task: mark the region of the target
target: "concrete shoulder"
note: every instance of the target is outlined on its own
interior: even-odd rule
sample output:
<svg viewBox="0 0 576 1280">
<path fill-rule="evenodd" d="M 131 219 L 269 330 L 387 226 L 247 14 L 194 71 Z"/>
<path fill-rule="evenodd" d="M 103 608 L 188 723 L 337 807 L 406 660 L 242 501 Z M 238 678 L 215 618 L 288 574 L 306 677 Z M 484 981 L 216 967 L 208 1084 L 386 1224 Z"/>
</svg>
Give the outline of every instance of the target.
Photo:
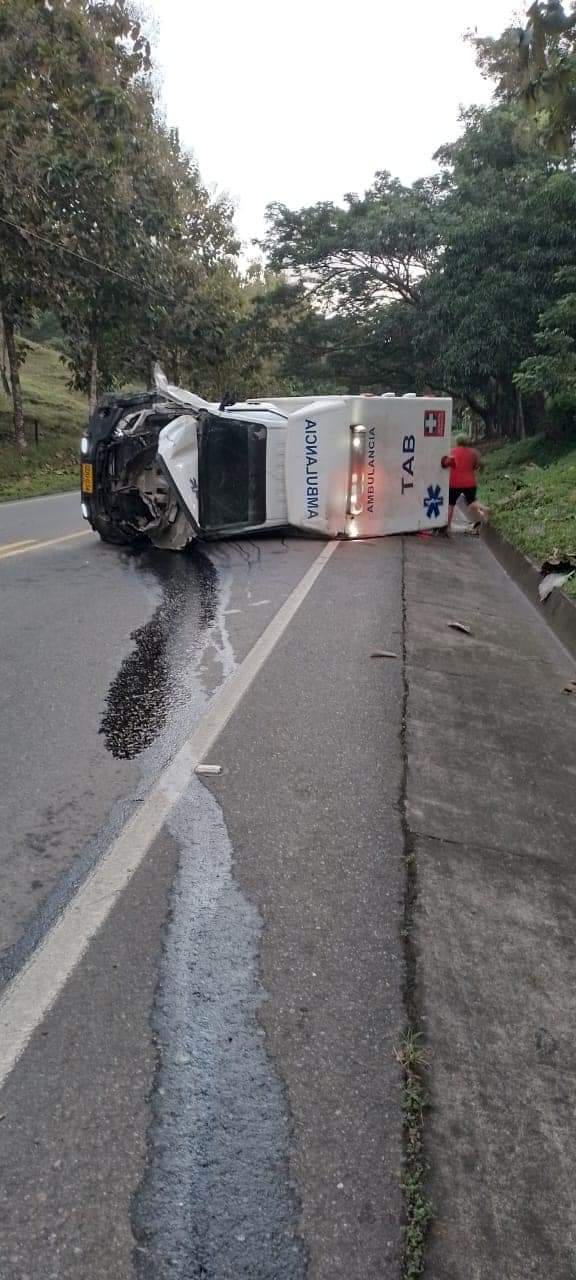
<svg viewBox="0 0 576 1280">
<path fill-rule="evenodd" d="M 576 881 L 574 869 L 574 811 L 575 707 L 562 691 L 571 661 L 533 608 L 508 580 L 485 546 L 456 537 L 451 544 L 406 542 L 406 582 L 409 776 L 408 817 L 417 860 L 418 894 L 415 923 L 421 1017 L 427 1040 L 432 1100 L 426 1133 L 435 1218 L 427 1269 L 430 1280 L 517 1280 L 547 1275 L 563 1280 L 576 1276 L 576 1124 L 573 1105 L 576 1071 L 573 1057 Z M 451 620 L 468 624 L 471 635 L 451 629 Z"/>
</svg>

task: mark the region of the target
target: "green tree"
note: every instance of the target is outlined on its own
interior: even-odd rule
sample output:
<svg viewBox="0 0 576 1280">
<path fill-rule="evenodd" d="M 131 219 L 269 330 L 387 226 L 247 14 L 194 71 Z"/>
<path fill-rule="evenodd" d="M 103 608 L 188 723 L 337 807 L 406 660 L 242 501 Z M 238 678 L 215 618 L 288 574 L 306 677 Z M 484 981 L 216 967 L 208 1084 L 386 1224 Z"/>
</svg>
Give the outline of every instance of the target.
<svg viewBox="0 0 576 1280">
<path fill-rule="evenodd" d="M 411 326 L 414 307 L 405 303 L 393 303 L 370 311 L 365 318 L 342 311 L 329 315 L 316 311 L 308 305 L 285 333 L 282 349 L 278 351 L 282 373 L 296 391 L 320 393 L 341 393 L 382 392 L 387 390 L 408 391 L 414 388 L 416 381 L 413 354 Z"/>
<path fill-rule="evenodd" d="M 53 306 L 67 337 L 67 356 L 74 385 L 88 394 L 92 409 L 99 391 L 134 375 L 148 380 L 153 358 L 165 358 L 176 377 L 187 363 L 201 379 L 225 352 L 227 336 L 236 322 L 240 290 L 232 267 L 237 250 L 229 201 L 209 196 L 194 163 L 180 146 L 177 132 L 165 128 L 156 113 L 150 46 L 128 0 L 54 0 L 48 6 L 33 0 L 6 0 L 0 12 L 2 91 L 0 98 L 0 156 L 7 160 L 0 183 L 1 302 L 9 357 L 18 441 L 24 443 L 15 333 L 39 307 Z"/>
<path fill-rule="evenodd" d="M 523 394 L 534 397 L 543 396 L 547 418 L 547 426 L 553 436 L 576 437 L 576 267 L 569 267 L 557 273 L 556 280 L 560 293 L 556 301 L 541 314 L 535 338 L 535 352 L 524 360 L 515 376 L 516 385 Z"/>
<path fill-rule="evenodd" d="M 128 366 L 146 378 L 153 360 L 161 359 L 175 381 L 187 380 L 203 386 L 225 353 L 231 330 L 236 322 L 240 295 L 240 284 L 236 269 L 237 242 L 233 225 L 233 209 L 227 197 L 212 197 L 201 181 L 196 164 L 181 148 L 177 133 L 172 131 L 165 133 L 156 126 L 156 134 L 147 156 L 146 181 L 142 197 L 150 201 L 151 189 L 155 187 L 153 223 L 147 216 L 146 227 L 153 230 L 148 274 L 152 285 L 147 307 L 140 301 L 135 311 L 132 340 L 125 348 Z"/>
<path fill-rule="evenodd" d="M 540 405 L 544 401 L 551 429 L 576 429 L 576 399 L 574 387 L 573 327 L 575 247 L 566 244 L 566 230 L 574 214 L 573 152 L 576 130 L 576 13 L 567 11 L 558 0 L 532 4 L 528 10 L 526 27 L 508 30 L 498 40 L 475 39 L 477 59 L 485 75 L 495 83 L 495 98 L 522 106 L 517 133 L 537 143 L 540 162 L 547 159 L 554 175 L 550 175 L 541 193 L 534 228 L 536 235 L 544 217 L 548 224 L 548 242 L 556 239 L 560 253 L 557 263 L 550 262 L 550 274 L 539 301 L 542 307 L 531 343 L 532 350 L 522 352 L 520 368 L 513 377 L 517 391 Z M 533 320 L 532 295 L 525 314 Z"/>
<path fill-rule="evenodd" d="M 573 262 L 576 249 L 576 179 L 563 171 L 538 147 L 518 134 L 518 107 L 506 104 L 489 110 L 474 109 L 466 113 L 464 134 L 456 143 L 439 151 L 444 193 L 445 247 L 437 269 L 425 281 L 414 325 L 415 354 L 432 384 L 462 398 L 483 418 L 489 435 L 523 431 L 523 412 L 514 375 L 522 361 L 533 352 L 535 330 L 543 303 L 551 303 L 557 295 L 556 272 Z"/>
<path fill-rule="evenodd" d="M 53 267 L 66 284 L 59 306 L 60 319 L 69 338 L 74 384 L 87 392 L 93 409 L 99 388 L 110 385 L 139 315 L 146 311 L 150 297 L 161 290 L 153 275 L 156 241 L 170 216 L 171 188 L 165 194 L 154 166 L 156 133 L 149 44 L 125 0 L 102 0 L 94 5 L 84 1 L 82 35 L 89 38 L 93 53 L 80 100 L 68 99 L 71 112 L 82 112 L 82 155 L 78 149 L 78 140 L 68 129 L 61 138 L 49 178 L 52 222 L 60 249 L 53 252 Z"/>
<path fill-rule="evenodd" d="M 417 300 L 422 278 L 437 259 L 440 246 L 439 226 L 435 183 L 426 179 L 408 188 L 385 172 L 380 172 L 364 196 L 346 195 L 344 208 L 328 202 L 293 212 L 282 205 L 271 205 L 268 212 L 269 228 L 264 244 L 272 269 L 294 275 L 310 297 L 330 310 L 338 306 L 359 314 L 394 298 L 413 303 Z"/>
<path fill-rule="evenodd" d="M 559 0 L 535 0 L 528 9 L 525 27 L 508 28 L 498 39 L 469 36 L 476 49 L 477 61 L 486 77 L 494 81 L 497 98 L 521 103 L 534 133 L 550 154 L 562 157 L 570 154 L 576 131 L 576 12 L 568 12 Z"/>
<path fill-rule="evenodd" d="M 21 357 L 16 344 L 16 327 L 30 317 L 35 303 L 43 302 L 47 294 L 49 271 L 42 243 L 36 236 L 44 221 L 42 199 L 47 157 L 51 154 L 50 133 L 52 112 L 50 105 L 51 76 L 46 69 L 46 51 L 57 24 L 57 15 L 46 7 L 15 0 L 6 0 L 0 9 L 0 323 L 2 346 L 6 351 L 14 413 L 14 433 L 17 447 L 26 448 L 19 367 Z"/>
<path fill-rule="evenodd" d="M 16 440 L 21 447 L 25 444 L 15 331 L 29 317 L 34 306 L 51 305 L 59 308 L 80 292 L 81 271 L 106 270 L 111 256 L 104 232 L 107 209 L 115 203 L 105 181 L 120 174 L 136 99 L 151 102 L 145 79 L 150 67 L 149 47 L 125 0 L 51 0 L 50 5 L 31 0 L 3 0 L 0 16 L 0 302 L 10 370 Z M 94 268 L 85 259 L 90 256 L 97 263 Z"/>
</svg>

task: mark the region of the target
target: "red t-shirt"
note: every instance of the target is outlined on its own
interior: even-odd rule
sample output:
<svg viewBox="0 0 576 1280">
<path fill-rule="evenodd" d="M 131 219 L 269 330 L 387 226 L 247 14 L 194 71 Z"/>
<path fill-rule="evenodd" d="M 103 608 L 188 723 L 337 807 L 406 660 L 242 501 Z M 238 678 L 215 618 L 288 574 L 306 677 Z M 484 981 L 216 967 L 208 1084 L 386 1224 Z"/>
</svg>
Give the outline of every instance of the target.
<svg viewBox="0 0 576 1280">
<path fill-rule="evenodd" d="M 452 463 L 450 474 L 450 486 L 454 488 L 472 488 L 477 486 L 477 474 L 475 468 L 479 460 L 479 456 L 476 450 L 467 446 L 457 445 L 451 451 L 450 456 Z"/>
</svg>

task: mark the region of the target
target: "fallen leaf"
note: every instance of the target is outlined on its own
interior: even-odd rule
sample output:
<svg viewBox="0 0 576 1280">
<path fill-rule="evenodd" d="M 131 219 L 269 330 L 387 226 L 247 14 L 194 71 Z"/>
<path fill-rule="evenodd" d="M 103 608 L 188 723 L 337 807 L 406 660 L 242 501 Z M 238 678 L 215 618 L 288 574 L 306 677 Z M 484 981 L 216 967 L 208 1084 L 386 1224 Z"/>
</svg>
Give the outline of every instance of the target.
<svg viewBox="0 0 576 1280">
<path fill-rule="evenodd" d="M 472 634 L 471 628 L 466 625 L 459 622 L 451 622 L 447 624 L 450 628 L 458 631 L 468 635 Z"/>
<path fill-rule="evenodd" d="M 371 658 L 380 658 L 397 659 L 399 654 L 390 651 L 376 650 L 371 653 Z"/>
</svg>

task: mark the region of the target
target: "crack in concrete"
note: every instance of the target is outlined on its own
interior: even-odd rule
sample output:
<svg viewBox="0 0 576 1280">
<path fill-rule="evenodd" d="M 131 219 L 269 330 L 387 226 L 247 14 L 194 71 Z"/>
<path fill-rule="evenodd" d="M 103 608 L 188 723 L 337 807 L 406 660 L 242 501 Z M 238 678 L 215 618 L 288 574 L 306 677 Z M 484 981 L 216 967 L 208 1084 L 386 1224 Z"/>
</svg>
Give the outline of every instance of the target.
<svg viewBox="0 0 576 1280">
<path fill-rule="evenodd" d="M 418 874 L 416 858 L 416 833 L 411 829 L 408 810 L 409 764 L 408 723 L 410 688 L 408 667 L 407 644 L 406 542 L 403 537 L 401 574 L 402 676 L 403 689 L 399 740 L 401 764 L 399 808 L 406 876 L 402 934 L 404 949 L 405 971 L 404 997 L 406 1012 L 406 1027 L 402 1048 L 398 1052 L 404 1075 L 404 1164 L 402 1182 L 405 1212 L 402 1276 L 406 1280 L 413 1280 L 423 1274 L 431 1210 L 425 1196 L 425 1165 L 423 1155 L 424 1136 L 423 1129 L 427 1092 L 425 1067 L 421 1052 L 423 1022 L 419 995 L 417 953 L 414 938 L 414 920 L 418 898 Z"/>
<path fill-rule="evenodd" d="M 415 996 L 416 972 L 416 956 L 410 935 L 414 909 L 417 896 L 417 874 L 415 860 L 415 837 L 410 827 L 408 812 L 408 783 L 409 771 L 408 748 L 408 708 L 410 691 L 407 658 L 406 557 L 405 542 L 403 538 L 402 543 L 401 611 L 402 636 L 401 640 L 402 662 L 402 684 L 403 688 L 399 739 L 400 743 L 401 775 L 398 805 L 403 841 L 403 849 L 406 868 L 406 889 L 404 907 L 404 930 L 406 976 L 405 1001 L 409 1022 L 413 1021 L 413 1014 L 417 1019 L 418 1011 L 412 1006 L 412 1001 Z"/>
</svg>

